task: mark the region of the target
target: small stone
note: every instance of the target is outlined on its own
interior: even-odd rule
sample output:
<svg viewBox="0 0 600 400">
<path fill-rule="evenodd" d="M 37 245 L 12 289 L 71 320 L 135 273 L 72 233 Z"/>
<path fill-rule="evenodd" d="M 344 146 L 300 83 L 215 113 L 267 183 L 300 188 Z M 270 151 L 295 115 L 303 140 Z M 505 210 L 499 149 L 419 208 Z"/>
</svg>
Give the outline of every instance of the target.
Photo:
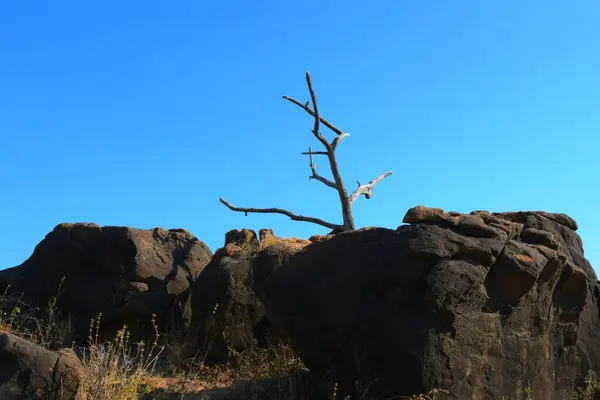
<svg viewBox="0 0 600 400">
<path fill-rule="evenodd" d="M 438 208 L 431 208 L 423 206 L 417 206 L 408 210 L 406 214 L 403 219 L 403 223 L 433 222 L 441 221 L 446 219 L 448 215 L 442 209 Z"/>
</svg>

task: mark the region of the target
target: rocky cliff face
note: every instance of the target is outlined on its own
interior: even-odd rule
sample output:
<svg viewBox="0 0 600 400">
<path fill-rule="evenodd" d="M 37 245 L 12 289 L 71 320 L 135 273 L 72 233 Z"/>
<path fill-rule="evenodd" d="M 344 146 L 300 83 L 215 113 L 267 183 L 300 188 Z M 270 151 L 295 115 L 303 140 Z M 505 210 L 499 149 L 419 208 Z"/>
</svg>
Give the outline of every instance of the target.
<svg viewBox="0 0 600 400">
<path fill-rule="evenodd" d="M 498 213 L 474 212 L 470 214 L 446 213 L 442 210 L 417 207 L 405 214 L 404 224 L 396 230 L 373 228 L 339 234 L 329 239 L 307 246 L 270 274 L 261 295 L 269 319 L 287 333 L 304 362 L 317 378 L 323 395 L 331 394 L 337 384 L 337 396 L 343 399 L 346 395 L 384 398 L 421 393 L 437 388 L 446 389 L 459 398 L 498 399 L 505 395 L 512 399 L 525 398 L 525 389 L 544 399 L 567 399 L 589 370 L 597 371 L 600 363 L 599 287 L 594 271 L 584 256 L 575 221 L 564 215 L 539 212 Z"/>
</svg>

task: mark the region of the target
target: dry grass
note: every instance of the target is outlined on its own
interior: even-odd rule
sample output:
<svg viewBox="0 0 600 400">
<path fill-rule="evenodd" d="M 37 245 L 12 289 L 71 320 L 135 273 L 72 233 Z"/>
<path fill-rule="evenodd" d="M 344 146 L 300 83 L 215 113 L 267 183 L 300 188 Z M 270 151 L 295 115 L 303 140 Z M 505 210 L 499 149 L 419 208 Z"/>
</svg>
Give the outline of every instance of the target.
<svg viewBox="0 0 600 400">
<path fill-rule="evenodd" d="M 450 392 L 440 389 L 433 389 L 426 394 L 421 394 L 409 397 L 410 400 L 436 400 L 441 397 L 439 396 L 446 395 L 450 395 Z"/>
<path fill-rule="evenodd" d="M 201 361 L 193 361 L 184 367 L 182 373 L 188 377 L 194 379 L 203 379 L 209 376 L 222 385 L 230 385 L 236 381 L 244 381 L 262 379 L 277 376 L 287 376 L 296 372 L 304 368 L 303 364 L 294 351 L 290 346 L 281 342 L 277 342 L 265 349 L 256 348 L 248 349 L 242 352 L 237 352 L 232 349 L 233 355 L 227 365 L 221 366 L 214 366 L 208 367 Z"/>
<path fill-rule="evenodd" d="M 139 398 L 139 390 L 149 377 L 155 372 L 155 368 L 164 347 L 158 345 L 158 328 L 153 315 L 152 322 L 155 332 L 155 340 L 147 350 L 145 343 L 141 342 L 130 344 L 130 335 L 126 326 L 117 332 L 115 339 L 111 342 L 103 343 L 98 343 L 98 332 L 100 327 L 102 314 L 99 314 L 97 318 L 91 321 L 87 348 L 82 349 L 83 376 L 82 389 L 86 400 L 119 399 L 127 400 Z"/>
<path fill-rule="evenodd" d="M 16 298 L 8 294 L 10 287 L 8 287 L 0 297 L 0 330 L 16 334 L 22 338 L 39 345 L 47 349 L 54 350 L 70 346 L 73 332 L 71 323 L 69 319 L 62 318 L 59 308 L 57 305 L 57 299 L 61 292 L 64 279 L 59 286 L 58 294 L 52 298 L 46 308 L 42 310 L 29 306 L 22 301 L 22 297 Z M 41 319 L 40 314 L 46 316 Z"/>
<path fill-rule="evenodd" d="M 187 395 L 202 391 L 236 393 L 235 398 L 251 398 L 258 392 L 273 391 L 278 392 L 274 399 L 308 399 L 306 395 L 299 396 L 299 392 L 308 392 L 308 388 L 302 387 L 302 382 L 298 381 L 298 373 L 304 370 L 303 365 L 291 347 L 281 342 L 273 345 L 267 349 L 249 349 L 243 352 L 235 353 L 230 361 L 226 365 L 209 366 L 197 359 L 187 360 L 174 371 L 167 376 L 163 374 L 156 374 L 145 382 L 145 392 L 152 393 Z"/>
</svg>

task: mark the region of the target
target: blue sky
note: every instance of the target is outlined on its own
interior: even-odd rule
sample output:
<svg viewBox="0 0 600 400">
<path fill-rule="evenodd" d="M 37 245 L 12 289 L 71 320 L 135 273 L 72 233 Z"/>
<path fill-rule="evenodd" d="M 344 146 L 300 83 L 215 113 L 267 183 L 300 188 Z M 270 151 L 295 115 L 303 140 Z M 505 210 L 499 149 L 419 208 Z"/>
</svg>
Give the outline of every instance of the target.
<svg viewBox="0 0 600 400">
<path fill-rule="evenodd" d="M 346 185 L 353 190 L 356 179 L 365 182 L 390 169 L 395 173 L 377 186 L 372 200 L 359 199 L 354 207 L 357 226 L 398 227 L 408 208 L 418 204 L 463 212 L 481 209 L 493 211 L 536 210 L 567 213 L 578 221 L 587 257 L 597 268 L 600 264 L 600 184 L 600 137 L 600 1 L 560 1 L 375 1 L 221 1 L 142 2 L 134 1 L 5 1 L 0 3 L 0 235 L 0 268 L 19 264 L 31 254 L 35 245 L 58 223 L 87 221 L 100 224 L 188 229 L 214 249 L 222 245 L 225 232 L 235 228 L 273 228 L 277 235 L 305 237 L 328 230 L 275 215 L 245 215 L 227 210 L 218 200 L 220 196 L 238 206 L 279 207 L 336 222 L 342 221 L 335 191 L 309 179 L 309 163 L 299 152 L 319 145 L 311 134 L 311 117 L 280 97 L 285 94 L 308 101 L 304 72 L 310 69 L 323 115 L 351 135 L 338 148 L 339 163 Z M 328 173 L 325 160 L 316 160 L 320 173 Z"/>
</svg>

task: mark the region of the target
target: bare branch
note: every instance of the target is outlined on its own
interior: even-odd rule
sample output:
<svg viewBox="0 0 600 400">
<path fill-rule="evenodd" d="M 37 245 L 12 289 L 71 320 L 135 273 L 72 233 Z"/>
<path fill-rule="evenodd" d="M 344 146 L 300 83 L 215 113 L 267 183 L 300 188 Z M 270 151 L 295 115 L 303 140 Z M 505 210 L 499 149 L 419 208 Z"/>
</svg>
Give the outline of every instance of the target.
<svg viewBox="0 0 600 400">
<path fill-rule="evenodd" d="M 312 175 L 308 178 L 310 179 L 314 179 L 319 181 L 325 184 L 325 185 L 337 190 L 337 187 L 335 183 L 319 175 L 316 169 L 316 166 L 313 161 L 312 154 L 314 154 L 309 146 L 309 151 L 308 151 L 310 167 L 312 172 Z"/>
<path fill-rule="evenodd" d="M 236 207 L 232 205 L 228 202 L 222 198 L 218 200 L 230 209 L 230 210 L 240 212 L 244 212 L 247 217 L 247 213 L 273 213 L 285 215 L 291 219 L 295 221 L 301 221 L 313 223 L 326 227 L 333 230 L 339 229 L 343 229 L 343 226 L 341 225 L 330 223 L 323 220 L 317 218 L 309 217 L 298 215 L 286 210 L 277 208 L 248 208 Z"/>
<path fill-rule="evenodd" d="M 317 102 L 315 93 L 312 84 L 310 73 L 307 70 L 306 74 L 306 78 L 307 84 L 310 94 L 313 106 L 314 118 L 313 134 L 322 142 L 328 151 L 330 151 L 331 146 L 327 140 L 323 137 L 319 130 L 320 117 Z"/>
<path fill-rule="evenodd" d="M 373 189 L 376 184 L 385 178 L 391 175 L 393 171 L 389 171 L 379 176 L 367 184 L 362 186 L 357 180 L 358 187 L 352 194 L 349 199 L 349 203 L 352 204 L 362 195 L 364 194 L 367 199 L 371 199 Z"/>
<path fill-rule="evenodd" d="M 303 104 L 297 100 L 288 96 L 283 95 L 283 98 L 297 105 L 303 109 L 309 114 L 314 117 L 315 115 L 314 111 L 308 106 L 308 102 L 307 104 Z M 328 128 L 338 135 L 342 135 L 343 133 L 342 131 L 330 122 L 324 118 L 325 117 L 320 116 L 320 122 L 322 123 Z"/>
<path fill-rule="evenodd" d="M 327 156 L 329 154 L 325 151 L 312 151 L 308 152 L 303 152 L 300 154 L 305 155 L 323 155 Z"/>
<path fill-rule="evenodd" d="M 327 120 L 319 115 L 318 109 L 316 105 L 316 100 L 311 80 L 310 73 L 308 71 L 306 75 L 307 82 L 313 103 L 314 111 L 309 106 L 309 101 L 304 104 L 297 100 L 288 96 L 283 96 L 283 98 L 297 105 L 302 108 L 308 113 L 316 119 L 315 123 L 321 122 L 328 128 L 338 135 L 343 135 L 343 132 L 338 128 Z"/>
</svg>

